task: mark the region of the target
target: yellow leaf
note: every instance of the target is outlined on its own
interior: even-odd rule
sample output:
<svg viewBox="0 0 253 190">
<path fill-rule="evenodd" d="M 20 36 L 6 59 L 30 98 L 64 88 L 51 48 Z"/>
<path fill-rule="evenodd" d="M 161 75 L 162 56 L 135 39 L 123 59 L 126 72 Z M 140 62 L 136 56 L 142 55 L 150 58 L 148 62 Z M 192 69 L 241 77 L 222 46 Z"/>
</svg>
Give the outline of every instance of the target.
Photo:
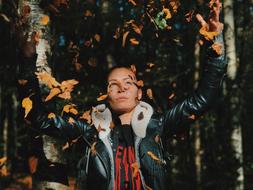
<svg viewBox="0 0 253 190">
<path fill-rule="evenodd" d="M 204 26 L 200 28 L 199 32 L 206 40 L 210 41 L 214 39 L 214 37 L 218 35 L 220 33 L 216 32 L 210 32 L 207 30 L 207 26 Z"/>
<path fill-rule="evenodd" d="M 95 34 L 94 37 L 97 42 L 100 42 L 101 38 L 99 34 Z"/>
<path fill-rule="evenodd" d="M 0 166 L 1 166 L 7 161 L 7 157 L 4 157 L 0 158 Z"/>
<path fill-rule="evenodd" d="M 103 94 L 105 95 L 101 95 L 101 96 L 97 98 L 97 101 L 101 101 L 105 100 L 108 96 L 108 94 Z"/>
<path fill-rule="evenodd" d="M 216 42 L 211 46 L 214 51 L 215 51 L 217 55 L 222 55 L 223 51 L 222 53 L 222 45 L 219 43 Z"/>
<path fill-rule="evenodd" d="M 31 111 L 33 104 L 30 98 L 28 96 L 26 99 L 25 97 L 22 101 L 22 106 L 25 110 L 25 114 L 24 118 L 26 118 L 29 112 Z"/>
<path fill-rule="evenodd" d="M 42 25 L 47 25 L 49 22 L 50 21 L 49 16 L 45 15 L 41 17 L 40 22 Z"/>
<path fill-rule="evenodd" d="M 149 89 L 151 88 L 147 89 L 147 96 L 151 99 L 153 99 L 153 94 L 151 89 Z"/>
<path fill-rule="evenodd" d="M 130 41 L 131 44 L 134 45 L 139 45 L 139 40 L 138 42 L 135 38 L 131 38 Z"/>
<path fill-rule="evenodd" d="M 49 101 L 50 100 L 55 96 L 61 93 L 61 90 L 58 88 L 55 88 L 51 89 L 51 90 L 48 96 L 46 97 L 45 102 Z"/>
<path fill-rule="evenodd" d="M 49 113 L 48 116 L 49 119 L 55 118 L 57 116 L 53 113 Z"/>
<path fill-rule="evenodd" d="M 165 13 L 166 17 L 165 18 L 166 20 L 172 18 L 172 16 L 170 10 L 167 8 L 163 8 L 162 12 L 163 11 Z"/>
<path fill-rule="evenodd" d="M 90 110 L 87 111 L 86 110 L 80 118 L 81 119 L 87 120 L 87 123 L 91 124 L 89 123 L 91 123 L 91 119 Z"/>
<path fill-rule="evenodd" d="M 75 120 L 71 117 L 69 117 L 68 122 L 73 125 L 75 122 Z"/>
<path fill-rule="evenodd" d="M 53 77 L 48 73 L 44 71 L 42 72 L 35 72 L 35 75 L 36 73 L 38 79 L 44 84 L 45 84 L 50 88 L 52 88 L 60 86 L 60 82 L 59 84 L 54 77 Z"/>
<path fill-rule="evenodd" d="M 68 104 L 63 107 L 62 115 L 63 113 L 63 112 L 70 113 L 74 114 L 75 115 L 79 114 L 78 113 L 77 109 L 76 109 L 74 104 Z"/>
<path fill-rule="evenodd" d="M 122 43 L 122 47 L 125 47 L 126 41 L 126 39 L 129 33 L 129 31 L 128 31 L 123 34 Z"/>
<path fill-rule="evenodd" d="M 29 157 L 28 161 L 29 169 L 32 175 L 33 174 L 36 172 L 38 163 L 38 158 L 34 156 L 30 156 L 32 157 Z"/>
</svg>

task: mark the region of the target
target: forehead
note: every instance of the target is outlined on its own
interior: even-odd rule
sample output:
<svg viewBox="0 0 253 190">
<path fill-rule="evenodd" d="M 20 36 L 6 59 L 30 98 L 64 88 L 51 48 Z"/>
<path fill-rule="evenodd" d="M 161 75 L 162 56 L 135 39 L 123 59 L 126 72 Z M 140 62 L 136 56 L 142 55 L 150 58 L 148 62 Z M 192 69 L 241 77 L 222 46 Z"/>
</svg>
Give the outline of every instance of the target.
<svg viewBox="0 0 253 190">
<path fill-rule="evenodd" d="M 136 77 L 132 70 L 131 70 L 127 68 L 117 68 L 115 69 L 110 73 L 108 77 L 108 81 L 115 80 L 121 80 L 127 78 L 129 78 L 135 80 L 136 78 Z"/>
</svg>

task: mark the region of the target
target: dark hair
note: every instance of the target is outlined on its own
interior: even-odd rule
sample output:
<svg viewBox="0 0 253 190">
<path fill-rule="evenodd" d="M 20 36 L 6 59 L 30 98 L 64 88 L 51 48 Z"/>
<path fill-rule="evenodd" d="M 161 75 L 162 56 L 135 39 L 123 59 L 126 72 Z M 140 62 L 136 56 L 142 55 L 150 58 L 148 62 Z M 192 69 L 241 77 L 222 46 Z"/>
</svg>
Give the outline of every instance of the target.
<svg viewBox="0 0 253 190">
<path fill-rule="evenodd" d="M 114 70 L 123 68 L 126 69 L 127 69 L 133 72 L 134 73 L 131 67 L 127 66 L 115 66 L 111 68 L 110 68 L 108 72 L 107 73 L 106 78 L 106 82 L 107 82 L 110 75 Z"/>
</svg>

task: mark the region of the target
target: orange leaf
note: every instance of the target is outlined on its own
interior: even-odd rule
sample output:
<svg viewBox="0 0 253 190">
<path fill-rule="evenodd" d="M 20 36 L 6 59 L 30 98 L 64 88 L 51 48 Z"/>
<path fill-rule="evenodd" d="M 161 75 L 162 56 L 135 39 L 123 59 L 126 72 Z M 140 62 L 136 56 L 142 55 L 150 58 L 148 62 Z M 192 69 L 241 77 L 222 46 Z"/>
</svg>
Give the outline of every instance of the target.
<svg viewBox="0 0 253 190">
<path fill-rule="evenodd" d="M 54 77 L 53 77 L 48 73 L 44 71 L 42 72 L 35 72 L 35 75 L 36 73 L 38 79 L 43 83 L 45 84 L 50 88 L 52 88 L 60 86 L 60 82 L 59 84 Z"/>
<path fill-rule="evenodd" d="M 127 0 L 134 6 L 136 6 L 137 5 L 135 1 L 133 0 Z"/>
<path fill-rule="evenodd" d="M 68 142 L 66 142 L 66 144 L 62 146 L 62 150 L 65 150 L 69 148 L 70 146 Z"/>
<path fill-rule="evenodd" d="M 73 104 L 68 104 L 63 107 L 62 115 L 63 113 L 63 112 L 70 113 L 74 114 L 75 115 L 79 114 L 78 113 L 77 109 L 75 109 L 75 105 Z"/>
<path fill-rule="evenodd" d="M 202 46 L 204 44 L 203 40 L 199 40 L 199 44 Z"/>
<path fill-rule="evenodd" d="M 78 113 L 77 109 L 73 108 L 72 108 L 68 111 L 71 113 L 75 115 L 79 114 Z"/>
<path fill-rule="evenodd" d="M 151 99 L 153 99 L 153 94 L 151 89 L 149 89 L 151 88 L 147 89 L 147 96 Z"/>
<path fill-rule="evenodd" d="M 187 22 L 191 22 L 193 17 L 193 15 L 195 11 L 193 10 L 191 10 L 191 11 L 186 14 L 185 13 L 186 20 Z"/>
<path fill-rule="evenodd" d="M 137 177 L 137 175 L 139 171 L 139 167 L 137 162 L 135 162 L 131 164 L 131 166 L 133 169 L 133 177 Z"/>
<path fill-rule="evenodd" d="M 155 65 L 156 64 L 150 63 L 147 64 L 149 68 L 153 68 Z"/>
<path fill-rule="evenodd" d="M 68 122 L 69 123 L 72 125 L 76 122 L 75 121 L 72 117 L 69 117 Z"/>
<path fill-rule="evenodd" d="M 101 38 L 99 34 L 95 34 L 94 37 L 97 42 L 100 42 Z"/>
<path fill-rule="evenodd" d="M 63 99 L 67 100 L 71 99 L 71 95 L 69 91 L 67 91 L 63 92 L 63 93 L 58 95 L 58 97 Z"/>
<path fill-rule="evenodd" d="M 207 30 L 207 26 L 204 26 L 200 28 L 199 32 L 206 40 L 210 41 L 214 39 L 214 37 L 218 35 L 220 33 L 216 32 L 210 32 Z"/>
<path fill-rule="evenodd" d="M 50 21 L 49 16 L 45 15 L 41 17 L 40 20 L 40 24 L 45 25 L 47 25 L 49 22 Z"/>
<path fill-rule="evenodd" d="M 125 47 L 126 41 L 126 39 L 129 33 L 129 31 L 128 31 L 123 34 L 122 43 L 122 47 Z"/>
<path fill-rule="evenodd" d="M 139 45 L 139 40 L 138 42 L 135 38 L 131 38 L 130 41 L 131 44 L 134 45 Z"/>
<path fill-rule="evenodd" d="M 95 147 L 97 143 L 98 142 L 94 142 L 91 146 L 91 150 L 92 156 L 95 156 L 97 154 L 96 147 Z"/>
<path fill-rule="evenodd" d="M 32 175 L 33 174 L 36 172 L 38 163 L 38 158 L 34 156 L 30 156 L 32 157 L 29 157 L 28 161 L 29 169 Z"/>
<path fill-rule="evenodd" d="M 139 87 L 143 87 L 144 85 L 144 84 L 143 80 L 139 80 L 138 82 L 137 80 L 137 86 Z"/>
<path fill-rule="evenodd" d="M 49 101 L 50 100 L 55 96 L 61 93 L 61 90 L 58 88 L 55 88 L 51 89 L 51 90 L 48 96 L 46 97 L 45 102 Z"/>
<path fill-rule="evenodd" d="M 97 101 L 101 101 L 105 100 L 108 96 L 108 94 L 103 94 L 105 95 L 101 95 L 101 96 L 97 98 Z"/>
<path fill-rule="evenodd" d="M 171 100 L 172 99 L 176 96 L 175 95 L 173 92 L 168 98 Z"/>
<path fill-rule="evenodd" d="M 115 125 L 114 122 L 111 122 L 109 128 L 112 129 L 116 126 Z"/>
<path fill-rule="evenodd" d="M 19 84 L 23 86 L 27 84 L 28 81 L 23 79 L 19 79 L 18 82 Z"/>
<path fill-rule="evenodd" d="M 48 116 L 49 119 L 55 118 L 57 116 L 53 113 L 49 113 Z"/>
<path fill-rule="evenodd" d="M 30 98 L 28 96 L 26 99 L 25 97 L 22 101 L 22 106 L 25 110 L 25 114 L 24 118 L 26 118 L 29 112 L 31 111 L 33 104 Z"/>
<path fill-rule="evenodd" d="M 137 72 L 135 65 L 131 65 L 130 67 L 133 73 L 136 74 L 136 70 Z"/>
<path fill-rule="evenodd" d="M 86 10 L 84 13 L 85 18 L 86 17 L 90 17 L 93 16 L 92 12 L 90 10 Z"/>
<path fill-rule="evenodd" d="M 220 43 L 216 42 L 211 46 L 214 51 L 215 51 L 217 55 L 222 55 L 223 51 L 222 53 L 222 45 Z"/>
<path fill-rule="evenodd" d="M 16 182 L 23 185 L 23 186 L 27 186 L 27 189 L 32 189 L 32 177 L 30 176 L 25 176 L 27 177 L 18 178 Z"/>
<path fill-rule="evenodd" d="M 166 17 L 165 18 L 166 20 L 172 18 L 172 16 L 170 10 L 167 8 L 163 8 L 162 12 L 163 11 L 165 13 Z"/>
<path fill-rule="evenodd" d="M 196 118 L 197 117 L 193 114 L 188 117 L 188 118 L 192 120 L 195 120 Z"/>
<path fill-rule="evenodd" d="M 72 90 L 73 92 L 74 86 L 75 85 L 79 83 L 77 80 L 73 79 L 69 80 L 68 80 L 61 82 L 60 87 L 62 91 L 66 91 L 66 90 L 71 92 Z"/>
<path fill-rule="evenodd" d="M 131 23 L 134 31 L 138 34 L 141 34 L 141 32 L 143 28 L 143 26 L 141 25 L 139 26 L 133 23 Z"/>
<path fill-rule="evenodd" d="M 0 176 L 8 176 L 9 174 L 8 170 L 7 169 L 6 165 L 5 165 L 1 167 L 0 172 Z"/>
<path fill-rule="evenodd" d="M 86 110 L 80 118 L 81 119 L 87 120 L 87 121 L 90 125 L 91 121 L 91 119 L 90 110 L 87 111 Z"/>
<path fill-rule="evenodd" d="M 7 161 L 7 157 L 4 157 L 0 158 L 0 166 L 1 166 Z"/>
<path fill-rule="evenodd" d="M 175 12 L 176 13 L 178 8 L 180 5 L 180 4 L 179 0 L 170 0 L 170 3 L 169 3 L 173 10 L 173 12 Z"/>
</svg>

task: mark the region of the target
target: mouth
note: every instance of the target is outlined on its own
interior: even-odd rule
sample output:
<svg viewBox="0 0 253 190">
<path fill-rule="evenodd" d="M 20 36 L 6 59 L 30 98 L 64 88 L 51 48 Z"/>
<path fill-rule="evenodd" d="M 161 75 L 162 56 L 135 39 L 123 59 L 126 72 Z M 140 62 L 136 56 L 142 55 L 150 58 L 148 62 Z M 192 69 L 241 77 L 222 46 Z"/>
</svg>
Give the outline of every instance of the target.
<svg viewBox="0 0 253 190">
<path fill-rule="evenodd" d="M 120 102 L 123 101 L 127 100 L 129 98 L 125 97 L 120 97 L 116 98 L 116 101 Z"/>
</svg>

